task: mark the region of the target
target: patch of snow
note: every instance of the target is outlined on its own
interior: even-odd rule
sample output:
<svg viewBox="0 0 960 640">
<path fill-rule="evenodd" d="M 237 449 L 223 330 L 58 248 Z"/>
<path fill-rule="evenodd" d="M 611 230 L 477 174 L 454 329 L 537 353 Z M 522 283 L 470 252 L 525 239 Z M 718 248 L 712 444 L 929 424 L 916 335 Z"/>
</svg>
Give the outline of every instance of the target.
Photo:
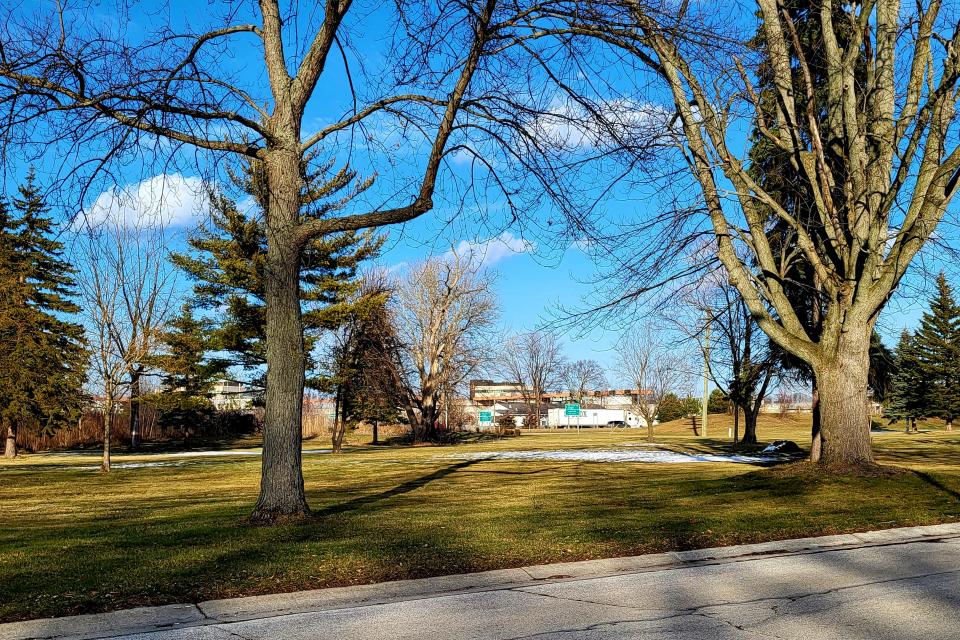
<svg viewBox="0 0 960 640">
<path fill-rule="evenodd" d="M 781 456 L 731 455 L 684 453 L 662 450 L 643 451 L 639 450 L 533 450 L 529 451 L 495 451 L 459 454 L 452 454 L 446 457 L 451 458 L 473 460 L 534 460 L 601 462 L 620 462 L 665 463 L 669 464 L 680 463 L 717 462 L 754 464 L 782 460 Z"/>
</svg>

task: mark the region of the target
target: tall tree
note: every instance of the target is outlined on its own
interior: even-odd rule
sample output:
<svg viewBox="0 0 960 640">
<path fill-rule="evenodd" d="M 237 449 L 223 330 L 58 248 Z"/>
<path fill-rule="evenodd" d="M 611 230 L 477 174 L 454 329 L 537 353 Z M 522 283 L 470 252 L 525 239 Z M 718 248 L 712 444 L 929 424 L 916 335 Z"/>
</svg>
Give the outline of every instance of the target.
<svg viewBox="0 0 960 640">
<path fill-rule="evenodd" d="M 684 369 L 683 362 L 674 349 L 660 338 L 657 331 L 648 322 L 622 337 L 617 349 L 622 371 L 632 385 L 639 390 L 638 399 L 632 410 L 645 421 L 647 428 L 647 440 L 652 443 L 654 437 L 654 424 L 657 420 L 663 404 L 673 393 L 684 377 Z"/>
<path fill-rule="evenodd" d="M 490 358 L 489 345 L 493 340 L 492 332 L 498 317 L 497 297 L 493 289 L 494 276 L 489 272 L 481 270 L 482 264 L 471 256 L 454 254 L 429 259 L 411 267 L 397 287 L 396 295 L 392 297 L 391 311 L 402 354 L 405 394 L 408 399 L 406 411 L 416 441 L 434 438 L 440 417 L 443 395 L 459 387 Z"/>
<path fill-rule="evenodd" d="M 822 61 L 811 60 L 801 43 L 795 19 L 779 0 L 756 0 L 765 61 L 771 73 L 776 99 L 763 101 L 753 85 L 760 69 L 751 65 L 750 47 L 727 28 L 728 37 L 704 34 L 718 20 L 711 6 L 685 2 L 675 9 L 656 3 L 610 1 L 571 5 L 563 16 L 566 29 L 601 39 L 637 62 L 638 85 L 648 88 L 651 77 L 670 93 L 678 154 L 676 167 L 686 168 L 703 201 L 676 211 L 687 220 L 704 212 L 715 241 L 715 252 L 762 330 L 784 350 L 811 366 L 820 392 L 822 468 L 845 468 L 873 464 L 867 400 L 870 340 L 877 317 L 917 253 L 930 238 L 955 195 L 960 168 L 955 112 L 960 82 L 960 34 L 938 0 L 902 8 L 897 0 L 856 3 L 816 2 L 810 23 L 822 39 Z M 755 178 L 745 157 L 738 114 L 750 109 L 762 140 L 778 149 L 810 186 L 812 212 L 807 216 Z M 800 309 L 784 287 L 788 265 L 778 259 L 776 240 L 768 235 L 770 212 L 787 226 L 824 299 L 819 332 L 811 336 Z M 669 215 L 642 226 L 669 224 L 660 244 L 673 245 L 697 223 L 681 224 Z M 821 92 L 810 69 L 820 63 L 826 80 Z M 757 142 L 747 140 L 746 155 Z"/>
<path fill-rule="evenodd" d="M 592 391 L 599 390 L 606 385 L 606 375 L 603 368 L 596 360 L 582 359 L 571 362 L 564 367 L 562 376 L 564 384 L 572 400 L 582 404 L 584 398 Z"/>
<path fill-rule="evenodd" d="M 213 340 L 214 324 L 211 319 L 197 316 L 194 312 L 194 305 L 192 301 L 183 304 L 178 315 L 169 320 L 159 338 L 159 352 L 149 358 L 150 365 L 160 372 L 162 389 L 159 395 L 163 397 L 161 408 L 165 409 L 194 407 L 198 404 L 209 404 L 208 396 L 213 383 L 226 372 L 229 362 L 215 355 L 216 348 Z"/>
<path fill-rule="evenodd" d="M 84 402 L 82 388 L 85 378 L 87 356 L 83 327 L 74 320 L 79 308 L 75 302 L 75 270 L 63 257 L 64 246 L 55 236 L 49 209 L 31 173 L 12 201 L 0 200 L 0 361 L 4 362 L 0 376 L 0 423 L 5 435 L 5 456 L 11 458 L 17 456 L 17 433 L 26 429 L 49 433 L 77 419 Z"/>
<path fill-rule="evenodd" d="M 102 471 L 109 472 L 111 468 L 111 444 L 113 437 L 113 423 L 118 404 L 125 394 L 131 399 L 131 428 L 135 425 L 132 419 L 140 398 L 140 379 L 149 368 L 152 355 L 156 353 L 167 321 L 175 309 L 176 272 L 168 262 L 165 231 L 148 220 L 131 221 L 109 218 L 96 226 L 80 232 L 77 239 L 77 247 L 82 266 L 78 281 L 88 338 L 92 353 L 92 372 L 102 403 L 104 417 Z"/>
<path fill-rule="evenodd" d="M 166 20 L 159 20 L 151 7 L 119 2 L 118 19 L 129 18 L 135 26 L 98 24 L 102 13 L 83 2 L 55 3 L 9 11 L 0 45 L 0 102 L 6 106 L 0 127 L 4 140 L 22 150 L 58 143 L 81 158 L 71 176 L 100 171 L 151 148 L 179 160 L 183 148 L 256 159 L 262 163 L 268 206 L 264 207 L 267 250 L 264 260 L 266 399 L 261 489 L 252 520 L 264 522 L 307 514 L 301 460 L 304 343 L 299 302 L 301 250 L 313 239 L 328 234 L 409 221 L 431 210 L 444 157 L 454 149 L 469 147 L 454 137 L 469 127 L 461 116 L 468 104 L 478 119 L 484 91 L 477 86 L 481 80 L 500 89 L 502 76 L 488 61 L 514 43 L 513 2 L 500 11 L 496 0 L 439 3 L 401 0 L 394 5 L 399 15 L 385 23 L 398 27 L 391 55 L 381 55 L 385 68 L 367 71 L 373 96 L 357 95 L 347 33 L 352 25 L 368 29 L 371 24 L 350 0 L 325 0 L 319 8 L 268 0 L 251 3 L 226 2 L 186 16 L 172 8 Z M 390 158 L 373 162 L 394 173 L 405 188 L 390 190 L 372 206 L 358 200 L 335 216 L 303 216 L 303 161 L 318 148 L 329 157 L 349 158 L 368 136 L 351 136 L 362 124 L 392 117 L 403 125 L 409 149 L 421 158 L 389 166 Z M 308 115 L 314 103 L 345 95 L 347 113 L 331 122 Z M 240 72 L 227 51 L 244 56 Z M 312 132 L 307 126 L 314 121 L 325 124 Z M 154 144 L 159 137 L 170 144 Z"/>
<path fill-rule="evenodd" d="M 546 331 L 533 331 L 516 335 L 504 345 L 499 359 L 504 370 L 515 384 L 520 387 L 522 395 L 527 405 L 527 428 L 539 428 L 541 423 L 544 395 L 552 390 L 557 390 L 564 381 L 566 362 L 559 339 L 554 333 Z"/>
<path fill-rule="evenodd" d="M 384 275 L 378 273 L 365 277 L 360 294 L 366 302 L 355 305 L 348 318 L 338 330 L 328 358 L 332 368 L 330 379 L 334 390 L 335 406 L 332 445 L 335 452 L 340 450 L 347 421 L 361 421 L 373 427 L 373 443 L 378 444 L 378 431 L 380 422 L 397 422 L 401 409 L 410 405 L 402 376 L 401 349 L 388 307 L 388 301 L 393 292 Z"/>
<path fill-rule="evenodd" d="M 895 372 L 886 410 L 886 414 L 892 419 L 903 419 L 906 424 L 906 431 L 916 430 L 916 420 L 925 416 L 927 411 L 928 383 L 917 347 L 915 336 L 905 329 L 901 334 L 895 356 Z"/>
<path fill-rule="evenodd" d="M 267 348 L 267 314 L 265 276 L 268 241 L 263 213 L 268 203 L 262 163 L 252 160 L 244 163 L 242 170 L 231 174 L 234 185 L 255 203 L 248 211 L 241 210 L 234 199 L 221 192 L 211 194 L 210 223 L 188 238 L 191 252 L 172 254 L 171 260 L 195 281 L 194 305 L 212 314 L 211 343 L 230 359 L 230 364 L 246 369 L 262 387 Z M 315 237 L 302 246 L 299 266 L 301 318 L 303 333 L 306 383 L 313 388 L 324 388 L 329 385 L 322 379 L 313 358 L 316 344 L 321 335 L 338 327 L 353 310 L 360 285 L 358 268 L 362 262 L 376 256 L 385 239 L 371 231 L 348 231 Z M 357 185 L 350 174 L 342 171 L 331 174 L 332 164 L 312 169 L 304 162 L 302 205 L 304 218 L 328 218 L 368 184 Z"/>
<path fill-rule="evenodd" d="M 952 430 L 954 419 L 960 416 L 960 310 L 945 276 L 942 272 L 937 278 L 937 292 L 930 302 L 930 308 L 922 317 L 915 339 L 915 347 L 926 383 L 927 415 L 941 417 L 946 421 L 947 429 Z"/>
</svg>

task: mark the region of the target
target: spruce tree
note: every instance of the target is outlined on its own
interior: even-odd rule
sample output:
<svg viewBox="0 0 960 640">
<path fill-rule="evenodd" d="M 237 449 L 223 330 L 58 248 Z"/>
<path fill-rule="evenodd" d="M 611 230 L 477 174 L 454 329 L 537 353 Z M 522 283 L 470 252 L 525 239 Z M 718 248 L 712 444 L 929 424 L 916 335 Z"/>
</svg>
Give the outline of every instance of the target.
<svg viewBox="0 0 960 640">
<path fill-rule="evenodd" d="M 212 386 L 216 379 L 224 374 L 229 363 L 224 359 L 213 356 L 212 336 L 215 324 L 211 319 L 197 316 L 190 301 L 181 306 L 181 313 L 169 322 L 160 339 L 163 352 L 152 357 L 149 364 L 161 372 L 161 382 L 163 389 L 152 401 L 163 410 L 192 409 L 210 406 L 209 395 Z"/>
<path fill-rule="evenodd" d="M 264 287 L 264 266 L 266 254 L 266 237 L 263 212 L 267 201 L 261 167 L 257 161 L 250 161 L 241 172 L 232 175 L 234 184 L 253 200 L 253 208 L 243 211 L 235 200 L 220 192 L 211 195 L 210 225 L 187 239 L 192 251 L 172 254 L 172 261 L 195 280 L 194 293 L 197 307 L 210 313 L 216 323 L 211 338 L 213 348 L 225 354 L 230 363 L 251 373 L 255 383 L 262 383 L 266 358 Z M 318 374 L 311 355 L 321 334 L 342 324 L 357 302 L 355 295 L 360 285 L 359 264 L 378 255 L 384 239 L 371 231 L 352 231 L 313 238 L 302 248 L 300 265 L 301 301 L 306 358 L 307 386 L 316 389 L 329 389 L 329 379 Z M 314 172 L 307 172 L 305 163 L 301 198 L 303 218 L 322 218 L 341 208 L 369 184 L 355 185 L 352 172 L 341 172 L 329 177 L 331 163 Z"/>
<path fill-rule="evenodd" d="M 69 318 L 80 310 L 74 302 L 75 271 L 63 258 L 63 244 L 55 239 L 49 209 L 31 173 L 11 202 L 0 201 L 0 363 L 0 420 L 6 434 L 5 456 L 16 456 L 16 438 L 18 430 L 29 429 L 41 433 L 49 433 L 70 423 L 79 416 L 83 403 L 82 387 L 85 377 L 87 355 L 83 327 Z"/>
<path fill-rule="evenodd" d="M 926 379 L 919 356 L 915 336 L 905 329 L 901 335 L 896 351 L 894 373 L 886 411 L 887 416 L 893 420 L 905 420 L 908 433 L 912 427 L 916 431 L 916 419 L 924 417 L 926 409 L 927 391 Z"/>
<path fill-rule="evenodd" d="M 944 274 L 940 273 L 937 278 L 937 292 L 930 302 L 930 309 L 923 315 L 916 339 L 916 345 L 922 370 L 927 386 L 926 401 L 928 408 L 927 415 L 944 418 L 948 429 L 952 429 L 954 419 L 960 415 L 960 309 L 955 300 L 950 286 Z"/>
</svg>

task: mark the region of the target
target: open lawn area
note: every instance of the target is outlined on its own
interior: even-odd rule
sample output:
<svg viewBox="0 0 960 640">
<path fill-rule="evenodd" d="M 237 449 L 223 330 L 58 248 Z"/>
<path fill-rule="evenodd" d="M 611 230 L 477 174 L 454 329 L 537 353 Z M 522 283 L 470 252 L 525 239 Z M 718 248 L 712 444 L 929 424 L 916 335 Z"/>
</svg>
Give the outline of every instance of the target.
<svg viewBox="0 0 960 640">
<path fill-rule="evenodd" d="M 228 455 L 180 456 L 168 453 L 115 456 L 115 472 L 101 476 L 96 452 L 31 454 L 0 466 L 0 621 L 481 570 L 487 569 L 950 521 L 960 518 L 960 436 L 924 425 L 927 430 L 909 436 L 893 430 L 873 436 L 878 462 L 909 468 L 910 472 L 890 477 L 815 477 L 777 473 L 754 464 L 722 462 L 651 463 L 540 459 L 482 459 L 490 452 L 597 450 L 617 452 L 648 451 L 644 430 L 537 431 L 502 440 L 487 439 L 440 447 L 364 446 L 357 437 L 342 455 L 316 452 L 304 455 L 305 486 L 315 516 L 305 523 L 262 528 L 244 524 L 257 496 L 260 460 L 251 449 L 232 449 Z M 727 453 L 726 440 L 694 438 L 687 422 L 659 427 L 656 450 Z M 809 416 L 763 417 L 758 431 L 762 441 L 789 438 L 807 446 Z M 727 435 L 728 417 L 711 416 L 711 437 Z M 307 441 L 306 450 L 324 449 L 327 441 Z"/>
</svg>

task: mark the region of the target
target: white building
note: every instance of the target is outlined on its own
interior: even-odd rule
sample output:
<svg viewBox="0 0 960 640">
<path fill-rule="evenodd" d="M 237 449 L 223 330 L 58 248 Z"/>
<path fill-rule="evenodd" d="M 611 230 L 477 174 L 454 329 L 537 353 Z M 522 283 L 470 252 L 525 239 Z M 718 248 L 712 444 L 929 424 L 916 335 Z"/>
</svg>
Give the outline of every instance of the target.
<svg viewBox="0 0 960 640">
<path fill-rule="evenodd" d="M 219 410 L 243 410 L 251 408 L 258 394 L 258 390 L 242 382 L 234 380 L 218 380 L 212 386 L 210 392 L 210 399 L 215 408 Z"/>
</svg>

